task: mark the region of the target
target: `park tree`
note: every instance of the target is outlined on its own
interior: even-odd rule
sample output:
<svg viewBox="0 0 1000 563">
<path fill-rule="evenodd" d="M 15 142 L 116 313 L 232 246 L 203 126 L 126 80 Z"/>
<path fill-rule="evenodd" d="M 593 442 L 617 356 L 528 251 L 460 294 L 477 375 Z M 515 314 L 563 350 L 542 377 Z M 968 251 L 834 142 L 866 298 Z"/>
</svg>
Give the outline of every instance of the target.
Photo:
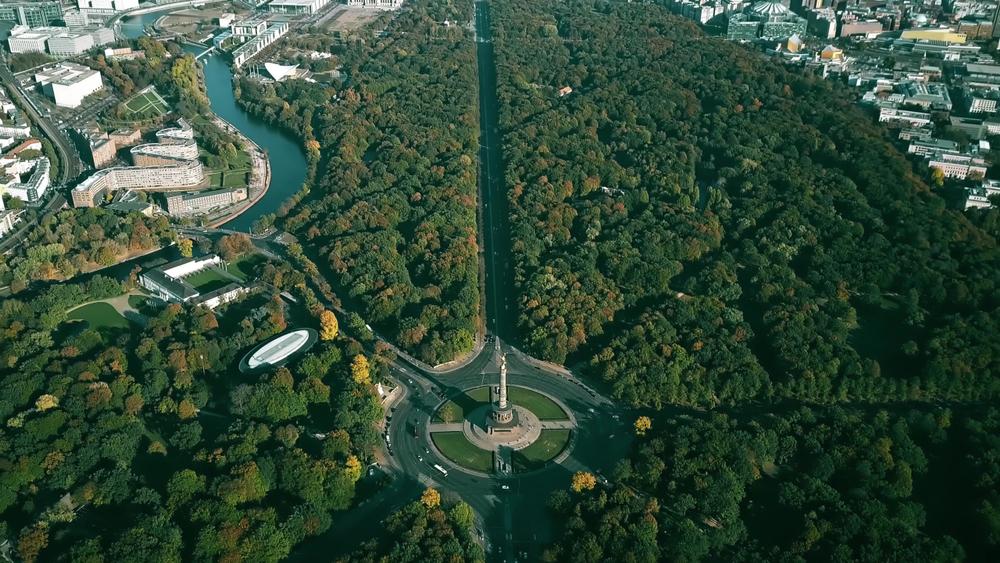
<svg viewBox="0 0 1000 563">
<path fill-rule="evenodd" d="M 320 315 L 320 325 L 321 323 L 320 337 L 322 340 L 329 341 L 335 339 L 339 332 L 339 324 L 336 315 L 331 311 L 325 308 Z"/>
<path fill-rule="evenodd" d="M 635 432 L 637 436 L 645 436 L 647 432 L 652 428 L 652 423 L 650 417 L 646 416 L 640 416 L 635 420 L 634 425 Z"/>
<path fill-rule="evenodd" d="M 193 257 L 193 240 L 186 238 L 182 238 L 177 241 L 178 249 L 182 257 L 189 258 Z"/>
<path fill-rule="evenodd" d="M 439 507 L 441 502 L 440 492 L 433 488 L 427 488 L 421 496 L 421 502 L 427 509 L 435 509 Z"/>
<path fill-rule="evenodd" d="M 44 394 L 39 396 L 35 404 L 37 410 L 43 412 L 52 408 L 56 407 L 59 403 L 58 398 L 53 395 L 49 394 Z"/>
<path fill-rule="evenodd" d="M 594 489 L 597 483 L 597 480 L 594 474 L 584 471 L 578 471 L 572 477 L 571 488 L 574 492 L 578 492 L 588 491 Z"/>
<path fill-rule="evenodd" d="M 351 372 L 353 381 L 359 385 L 370 385 L 371 383 L 370 366 L 367 357 L 362 354 L 357 354 L 351 364 Z"/>
</svg>

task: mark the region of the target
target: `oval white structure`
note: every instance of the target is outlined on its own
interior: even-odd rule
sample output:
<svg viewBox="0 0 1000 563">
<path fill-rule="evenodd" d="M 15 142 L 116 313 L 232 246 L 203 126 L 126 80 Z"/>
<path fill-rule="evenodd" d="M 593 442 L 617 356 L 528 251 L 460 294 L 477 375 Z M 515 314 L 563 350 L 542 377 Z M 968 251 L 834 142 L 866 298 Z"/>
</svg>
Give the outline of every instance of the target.
<svg viewBox="0 0 1000 563">
<path fill-rule="evenodd" d="M 273 338 L 260 345 L 245 356 L 240 367 L 242 371 L 255 371 L 259 369 L 280 365 L 287 360 L 294 354 L 304 348 L 308 349 L 317 339 L 317 334 L 315 330 L 307 328 L 292 331 Z"/>
</svg>

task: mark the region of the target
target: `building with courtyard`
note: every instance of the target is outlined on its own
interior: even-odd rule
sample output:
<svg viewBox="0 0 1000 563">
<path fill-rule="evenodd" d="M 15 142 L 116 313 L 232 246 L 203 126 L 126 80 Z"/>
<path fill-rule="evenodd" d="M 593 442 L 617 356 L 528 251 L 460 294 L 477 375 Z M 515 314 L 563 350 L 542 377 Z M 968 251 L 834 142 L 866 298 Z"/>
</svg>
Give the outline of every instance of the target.
<svg viewBox="0 0 1000 563">
<path fill-rule="evenodd" d="M 139 284 L 154 296 L 164 301 L 200 305 L 213 309 L 222 304 L 235 300 L 249 291 L 238 278 L 228 273 L 226 263 L 218 255 L 213 254 L 195 258 L 184 258 L 144 272 L 139 276 Z"/>
</svg>

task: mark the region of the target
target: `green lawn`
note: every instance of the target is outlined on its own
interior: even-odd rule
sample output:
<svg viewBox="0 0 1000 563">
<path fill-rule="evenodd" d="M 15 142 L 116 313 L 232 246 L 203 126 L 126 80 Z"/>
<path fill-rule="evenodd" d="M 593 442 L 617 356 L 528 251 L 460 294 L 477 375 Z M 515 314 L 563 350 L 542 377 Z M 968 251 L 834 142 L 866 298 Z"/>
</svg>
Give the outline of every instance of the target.
<svg viewBox="0 0 1000 563">
<path fill-rule="evenodd" d="M 489 387 L 484 386 L 470 390 L 444 403 L 434 416 L 433 422 L 446 422 L 441 414 L 447 409 L 451 409 L 454 414 L 454 419 L 447 422 L 457 422 L 463 420 L 465 416 L 473 411 L 480 406 L 489 403 Z"/>
<path fill-rule="evenodd" d="M 524 471 L 538 468 L 559 455 L 565 448 L 570 438 L 571 431 L 567 429 L 550 429 L 542 431 L 540 436 L 534 443 L 523 449 L 513 453 L 512 460 L 515 470 Z"/>
<path fill-rule="evenodd" d="M 214 268 L 207 268 L 196 273 L 184 279 L 191 285 L 202 294 L 208 293 L 231 283 L 233 281 L 226 277 Z"/>
<path fill-rule="evenodd" d="M 152 116 L 162 116 L 169 112 L 169 109 L 160 97 L 153 91 L 138 94 L 127 100 L 122 104 L 127 113 L 126 117 L 133 116 L 141 116 L 144 118 Z"/>
<path fill-rule="evenodd" d="M 96 302 L 82 306 L 71 311 L 67 315 L 67 320 L 79 320 L 86 321 L 90 328 L 98 329 L 105 328 L 127 328 L 129 325 L 128 321 L 110 304 L 103 302 Z"/>
<path fill-rule="evenodd" d="M 512 403 L 526 408 L 531 411 L 542 420 L 567 420 L 568 416 L 564 410 L 556 403 L 547 397 L 537 392 L 525 388 L 510 386 L 508 389 L 509 398 Z"/>
<path fill-rule="evenodd" d="M 233 275 L 240 278 L 245 281 L 251 279 L 256 276 L 258 267 L 266 261 L 264 257 L 256 253 L 252 253 L 243 256 L 228 264 L 228 272 Z"/>
<path fill-rule="evenodd" d="M 439 451 L 446 457 L 457 464 L 470 469 L 488 473 L 492 471 L 493 465 L 493 453 L 479 448 L 469 442 L 462 432 L 438 432 L 431 434 L 431 438 Z"/>
</svg>

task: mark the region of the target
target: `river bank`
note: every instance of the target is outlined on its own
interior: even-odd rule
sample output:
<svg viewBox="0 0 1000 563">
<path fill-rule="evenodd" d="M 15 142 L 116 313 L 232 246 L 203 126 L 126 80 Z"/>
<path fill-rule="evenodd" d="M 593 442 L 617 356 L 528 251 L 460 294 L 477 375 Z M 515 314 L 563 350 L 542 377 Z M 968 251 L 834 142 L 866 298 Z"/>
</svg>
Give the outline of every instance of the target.
<svg viewBox="0 0 1000 563">
<path fill-rule="evenodd" d="M 206 225 L 211 228 L 217 228 L 237 218 L 249 210 L 265 196 L 270 186 L 271 176 L 271 165 L 266 153 L 260 146 L 234 126 L 216 115 L 213 119 L 213 123 L 227 132 L 239 138 L 246 149 L 251 159 L 251 168 L 250 179 L 248 183 L 248 200 L 238 205 L 223 211 L 218 217 L 209 217 Z"/>
</svg>

